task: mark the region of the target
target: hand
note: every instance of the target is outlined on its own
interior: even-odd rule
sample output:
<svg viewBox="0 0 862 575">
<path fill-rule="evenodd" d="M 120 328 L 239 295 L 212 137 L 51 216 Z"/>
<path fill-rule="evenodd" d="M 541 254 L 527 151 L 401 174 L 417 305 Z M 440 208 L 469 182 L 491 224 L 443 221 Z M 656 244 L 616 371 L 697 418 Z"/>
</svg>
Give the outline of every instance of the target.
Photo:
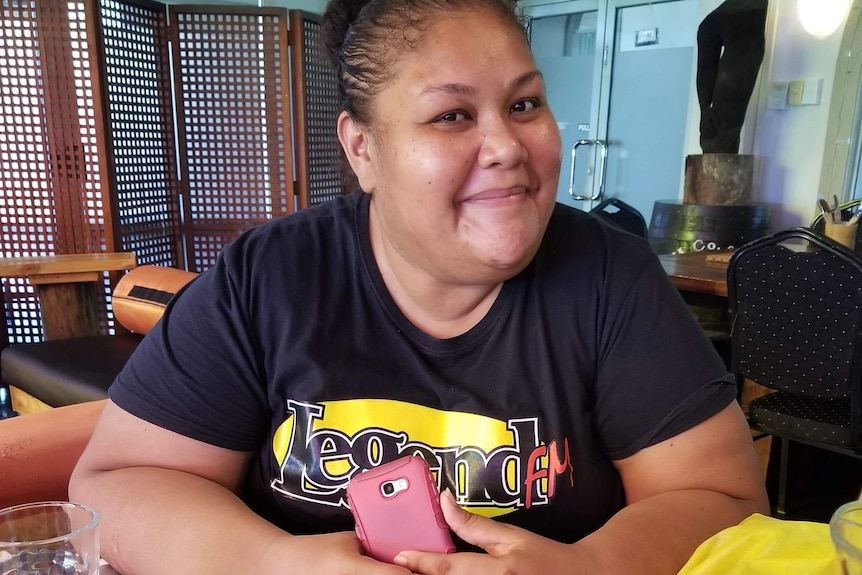
<svg viewBox="0 0 862 575">
<path fill-rule="evenodd" d="M 395 562 L 415 573 L 423 575 L 474 575 L 508 573 L 513 574 L 539 573 L 543 575 L 593 573 L 597 572 L 591 565 L 588 557 L 573 545 L 559 543 L 514 526 L 499 523 L 487 518 L 467 512 L 459 507 L 451 493 L 447 490 L 441 495 L 441 507 L 444 517 L 453 532 L 465 541 L 485 550 L 488 554 L 472 553 L 443 554 L 414 551 L 404 551 L 395 558 Z"/>
<path fill-rule="evenodd" d="M 409 575 L 409 571 L 404 568 L 375 560 L 362 554 L 362 547 L 354 532 L 338 532 L 329 534 L 285 537 L 271 547 L 263 562 L 265 573 L 312 573 L 324 575 Z"/>
</svg>

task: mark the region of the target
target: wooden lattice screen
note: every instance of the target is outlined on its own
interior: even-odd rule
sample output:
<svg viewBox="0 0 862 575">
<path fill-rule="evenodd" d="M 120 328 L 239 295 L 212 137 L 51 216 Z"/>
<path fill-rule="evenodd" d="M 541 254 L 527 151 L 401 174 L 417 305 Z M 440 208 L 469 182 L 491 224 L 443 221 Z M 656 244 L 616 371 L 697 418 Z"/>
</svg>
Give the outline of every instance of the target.
<svg viewBox="0 0 862 575">
<path fill-rule="evenodd" d="M 105 210 L 107 192 L 104 185 L 107 178 L 101 107 L 91 79 L 97 56 L 92 53 L 93 25 L 85 3 L 53 0 L 2 0 L 0 39 L 0 94 L 4 137 L 2 141 L 3 163 L 0 198 L 0 257 L 14 257 L 47 254 L 86 253 L 114 250 L 113 240 L 105 230 L 111 226 L 110 213 Z M 42 333 L 38 302 L 32 287 L 22 278 L 3 278 L 2 283 L 4 310 L 9 342 L 42 340 Z M 63 89 L 46 89 L 48 85 Z"/>
<path fill-rule="evenodd" d="M 134 251 L 139 262 L 203 271 L 212 265 L 221 249 L 240 233 L 260 223 L 332 197 L 341 191 L 335 126 L 338 104 L 333 76 L 320 49 L 318 16 L 279 9 L 242 6 L 169 6 L 150 0 L 0 0 L 0 125 L 3 168 L 0 172 L 0 257 L 108 251 Z M 2 284 L 7 343 L 42 340 L 41 319 L 35 294 L 24 278 L 5 278 Z M 114 331 L 109 299 L 111 277 L 104 275 L 103 332 Z M 294 196 L 294 166 L 301 196 Z"/>
<path fill-rule="evenodd" d="M 140 1 L 135 5 L 114 0 L 102 0 L 101 15 L 108 117 L 111 144 L 108 158 L 115 177 L 112 207 L 118 224 L 113 230 L 120 250 L 135 252 L 138 264 L 151 264 L 185 268 L 180 207 L 180 190 L 177 168 L 166 9 L 163 4 Z"/>
<path fill-rule="evenodd" d="M 345 182 L 343 171 L 347 165 L 342 166 L 340 145 L 336 136 L 336 124 L 340 108 L 338 98 L 336 74 L 327 59 L 321 40 L 321 30 L 320 17 L 303 11 L 290 11 L 290 34 L 291 60 L 293 69 L 303 70 L 303 74 L 293 76 L 294 127 L 296 139 L 306 144 L 297 146 L 295 155 L 297 164 L 296 187 L 299 206 L 306 207 L 334 198 L 342 193 Z"/>
<path fill-rule="evenodd" d="M 242 14 L 227 8 L 202 8 L 198 6 L 171 7 L 173 47 L 180 147 L 185 152 L 179 157 L 185 207 L 190 217 L 185 219 L 186 239 L 190 246 L 189 270 L 201 271 L 211 266 L 224 245 L 249 228 L 294 210 L 292 159 L 290 140 L 289 68 L 287 42 L 288 14 L 283 8 L 257 9 L 255 14 Z"/>
</svg>

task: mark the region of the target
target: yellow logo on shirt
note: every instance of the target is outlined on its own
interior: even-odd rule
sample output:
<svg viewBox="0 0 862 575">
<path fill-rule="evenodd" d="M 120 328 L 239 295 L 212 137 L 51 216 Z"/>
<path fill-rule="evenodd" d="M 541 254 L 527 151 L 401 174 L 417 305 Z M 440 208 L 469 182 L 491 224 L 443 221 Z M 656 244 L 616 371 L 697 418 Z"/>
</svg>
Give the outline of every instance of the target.
<svg viewBox="0 0 862 575">
<path fill-rule="evenodd" d="M 404 402 L 380 399 L 357 399 L 317 403 L 287 402 L 287 417 L 273 436 L 273 452 L 282 474 L 270 483 L 273 489 L 289 497 L 332 506 L 346 506 L 346 485 L 354 474 L 405 455 L 419 455 L 427 461 L 439 487 L 449 487 L 460 504 L 474 512 L 489 516 L 507 514 L 519 508 L 547 504 L 554 494 L 558 478 L 565 475 L 573 485 L 573 474 L 567 440 L 544 443 L 539 436 L 536 417 L 504 421 L 469 413 L 439 410 Z"/>
</svg>

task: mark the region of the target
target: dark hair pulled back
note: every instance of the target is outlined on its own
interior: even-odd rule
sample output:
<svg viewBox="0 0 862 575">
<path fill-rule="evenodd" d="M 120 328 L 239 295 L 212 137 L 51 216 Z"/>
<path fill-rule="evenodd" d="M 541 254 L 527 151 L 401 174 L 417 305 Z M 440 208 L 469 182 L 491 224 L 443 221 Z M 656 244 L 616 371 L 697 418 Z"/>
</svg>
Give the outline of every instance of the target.
<svg viewBox="0 0 862 575">
<path fill-rule="evenodd" d="M 516 8 L 516 0 L 330 0 L 323 17 L 322 30 L 323 41 L 331 62 L 336 70 L 341 107 L 357 122 L 368 126 L 373 119 L 373 98 L 385 85 L 400 54 L 416 46 L 422 37 L 422 32 L 433 24 L 434 17 L 446 12 L 472 10 L 479 8 L 489 8 L 517 28 L 522 28 Z"/>
</svg>

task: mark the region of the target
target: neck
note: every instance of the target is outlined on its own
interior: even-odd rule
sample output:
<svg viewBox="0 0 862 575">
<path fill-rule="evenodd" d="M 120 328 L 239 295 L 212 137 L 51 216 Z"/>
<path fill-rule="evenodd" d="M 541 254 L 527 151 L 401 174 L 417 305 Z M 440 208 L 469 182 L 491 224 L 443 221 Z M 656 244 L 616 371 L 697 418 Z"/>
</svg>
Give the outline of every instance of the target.
<svg viewBox="0 0 862 575">
<path fill-rule="evenodd" d="M 412 324 L 430 336 L 442 339 L 452 338 L 467 332 L 481 321 L 493 304 L 502 286 L 502 282 L 487 284 L 460 284 L 436 277 L 430 272 L 415 265 L 374 225 L 372 217 L 370 237 L 374 257 L 388 291 L 401 311 Z"/>
</svg>

